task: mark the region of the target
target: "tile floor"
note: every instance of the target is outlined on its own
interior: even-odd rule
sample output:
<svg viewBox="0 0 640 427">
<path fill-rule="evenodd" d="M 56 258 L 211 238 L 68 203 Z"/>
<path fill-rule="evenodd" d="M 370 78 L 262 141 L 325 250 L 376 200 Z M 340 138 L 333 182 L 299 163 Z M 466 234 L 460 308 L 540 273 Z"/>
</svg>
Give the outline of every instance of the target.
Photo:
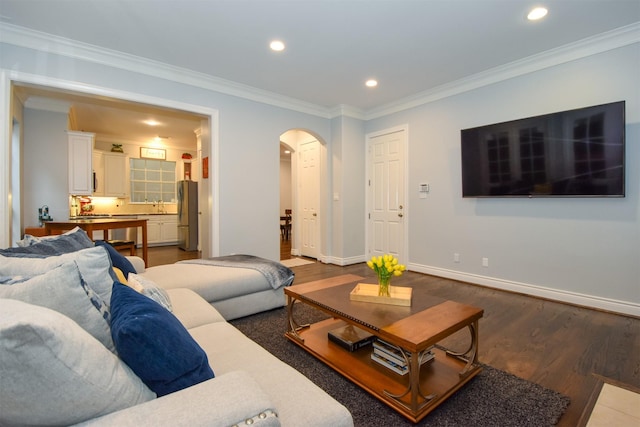
<svg viewBox="0 0 640 427">
<path fill-rule="evenodd" d="M 606 383 L 604 383 L 586 427 L 608 427 L 612 426 L 621 427 L 635 427 L 640 426 L 640 394 Z"/>
</svg>

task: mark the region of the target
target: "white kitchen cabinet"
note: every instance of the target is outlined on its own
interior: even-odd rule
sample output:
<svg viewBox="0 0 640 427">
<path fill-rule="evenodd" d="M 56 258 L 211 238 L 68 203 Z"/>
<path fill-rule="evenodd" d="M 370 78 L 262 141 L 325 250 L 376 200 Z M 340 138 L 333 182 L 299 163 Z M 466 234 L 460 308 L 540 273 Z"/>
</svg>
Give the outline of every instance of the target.
<svg viewBox="0 0 640 427">
<path fill-rule="evenodd" d="M 128 158 L 123 154 L 122 154 L 108 152 L 103 154 L 105 179 L 104 194 L 105 196 L 126 197 L 128 194 Z"/>
<path fill-rule="evenodd" d="M 93 154 L 94 187 L 93 196 L 118 197 L 127 197 L 129 193 L 128 188 L 128 158 L 124 154 L 108 152 L 96 150 Z"/>
<path fill-rule="evenodd" d="M 167 214 L 160 215 L 152 215 L 138 216 L 139 219 L 147 219 L 147 236 L 148 246 L 152 246 L 173 245 L 177 244 L 178 238 L 178 220 L 177 215 Z M 142 242 L 141 230 L 138 230 L 137 243 Z"/>
<path fill-rule="evenodd" d="M 92 158 L 95 133 L 68 131 L 68 173 L 69 194 L 76 195 L 92 195 L 93 180 Z"/>
</svg>

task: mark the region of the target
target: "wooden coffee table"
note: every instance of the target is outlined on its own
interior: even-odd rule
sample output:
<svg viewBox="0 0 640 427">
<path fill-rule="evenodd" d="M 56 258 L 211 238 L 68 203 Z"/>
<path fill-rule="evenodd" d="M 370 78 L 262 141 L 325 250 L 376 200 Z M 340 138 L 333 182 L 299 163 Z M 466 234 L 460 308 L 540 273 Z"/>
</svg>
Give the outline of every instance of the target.
<svg viewBox="0 0 640 427">
<path fill-rule="evenodd" d="M 478 321 L 483 315 L 483 309 L 430 296 L 427 287 L 414 286 L 411 306 L 407 307 L 356 301 L 350 301 L 349 294 L 358 282 L 364 282 L 363 278 L 353 275 L 346 275 L 284 288 L 287 297 L 288 325 L 286 337 L 413 422 L 418 422 L 482 370 L 478 360 Z M 371 333 L 381 339 L 404 349 L 408 355 L 409 373 L 401 376 L 371 360 L 371 346 L 351 352 L 330 341 L 327 336 L 329 331 L 348 324 L 354 325 Z M 329 314 L 332 318 L 309 325 L 299 325 L 295 318 L 295 302 L 303 303 Z M 439 341 L 464 328 L 468 328 L 471 336 L 469 347 L 461 352 L 454 352 L 437 345 Z M 419 362 L 420 354 L 435 345 L 435 359 L 421 366 Z"/>
</svg>

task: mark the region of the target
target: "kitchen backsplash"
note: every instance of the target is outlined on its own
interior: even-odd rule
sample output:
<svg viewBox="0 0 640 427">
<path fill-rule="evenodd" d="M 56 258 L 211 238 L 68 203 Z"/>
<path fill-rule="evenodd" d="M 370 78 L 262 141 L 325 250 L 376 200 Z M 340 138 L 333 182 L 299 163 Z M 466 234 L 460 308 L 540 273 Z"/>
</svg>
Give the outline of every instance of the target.
<svg viewBox="0 0 640 427">
<path fill-rule="evenodd" d="M 128 199 L 122 199 L 106 197 L 90 197 L 91 210 L 85 210 L 85 213 L 102 214 L 149 214 L 162 213 L 177 214 L 177 203 L 162 203 L 130 204 Z M 70 197 L 69 204 L 69 208 L 70 216 L 75 216 L 74 213 L 81 214 L 79 197 Z M 83 199 L 86 200 L 85 196 Z"/>
</svg>

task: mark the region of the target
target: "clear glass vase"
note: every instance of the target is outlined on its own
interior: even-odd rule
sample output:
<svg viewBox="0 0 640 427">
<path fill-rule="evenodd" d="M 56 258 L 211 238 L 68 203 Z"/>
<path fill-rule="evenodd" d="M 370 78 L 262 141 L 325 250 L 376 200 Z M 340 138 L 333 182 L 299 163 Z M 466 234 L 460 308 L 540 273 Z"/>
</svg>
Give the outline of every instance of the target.
<svg viewBox="0 0 640 427">
<path fill-rule="evenodd" d="M 391 276 L 379 276 L 378 279 L 378 286 L 379 284 L 378 292 L 378 296 L 381 296 L 390 297 L 390 288 Z"/>
</svg>

